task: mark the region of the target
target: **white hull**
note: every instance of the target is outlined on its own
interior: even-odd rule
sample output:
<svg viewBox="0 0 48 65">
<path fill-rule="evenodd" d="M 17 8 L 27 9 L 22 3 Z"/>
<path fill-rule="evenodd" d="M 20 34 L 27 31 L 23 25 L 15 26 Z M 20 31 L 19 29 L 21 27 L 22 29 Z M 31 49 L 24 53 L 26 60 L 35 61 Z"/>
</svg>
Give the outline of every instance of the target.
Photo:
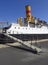
<svg viewBox="0 0 48 65">
<path fill-rule="evenodd" d="M 12 26 L 8 29 L 6 31 L 7 34 L 48 34 L 48 27 L 47 26 L 43 26 L 40 28 L 35 27 L 35 28 L 27 26 L 21 26 L 18 24 L 12 24 Z"/>
<path fill-rule="evenodd" d="M 48 27 L 47 26 L 43 26 L 40 28 L 35 27 L 35 28 L 28 26 L 21 26 L 18 24 L 13 24 L 10 26 L 11 27 L 7 29 L 6 32 L 6 33 L 18 38 L 22 40 L 27 40 L 40 39 L 48 39 Z"/>
</svg>

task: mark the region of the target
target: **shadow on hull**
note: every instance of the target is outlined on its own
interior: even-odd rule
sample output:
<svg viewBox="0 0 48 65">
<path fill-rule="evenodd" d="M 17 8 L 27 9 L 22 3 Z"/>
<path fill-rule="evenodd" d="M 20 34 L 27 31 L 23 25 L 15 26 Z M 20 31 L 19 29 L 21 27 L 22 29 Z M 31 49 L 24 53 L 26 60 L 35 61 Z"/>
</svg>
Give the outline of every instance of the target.
<svg viewBox="0 0 48 65">
<path fill-rule="evenodd" d="M 48 34 L 9 34 L 12 36 L 22 40 L 25 41 L 37 40 L 38 39 L 39 40 L 44 39 L 48 39 Z"/>
<path fill-rule="evenodd" d="M 10 35 L 19 39 L 23 41 L 27 41 L 38 40 L 44 39 L 48 39 L 48 34 L 10 34 Z M 16 41 L 2 34 L 0 34 L 0 44 L 3 43 L 11 43 L 16 42 Z"/>
</svg>

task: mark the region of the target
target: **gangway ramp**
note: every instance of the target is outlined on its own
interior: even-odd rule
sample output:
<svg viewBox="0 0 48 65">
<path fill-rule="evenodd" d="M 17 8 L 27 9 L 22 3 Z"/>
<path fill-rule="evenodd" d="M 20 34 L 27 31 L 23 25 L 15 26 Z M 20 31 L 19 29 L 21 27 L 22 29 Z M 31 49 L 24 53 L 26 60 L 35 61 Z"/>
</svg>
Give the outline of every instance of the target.
<svg viewBox="0 0 48 65">
<path fill-rule="evenodd" d="M 37 53 L 42 52 L 42 49 L 32 45 L 21 40 L 8 34 L 4 33 L 3 32 L 4 35 L 18 42 L 22 45 L 27 47 L 33 50 L 33 51 L 37 51 Z"/>
</svg>

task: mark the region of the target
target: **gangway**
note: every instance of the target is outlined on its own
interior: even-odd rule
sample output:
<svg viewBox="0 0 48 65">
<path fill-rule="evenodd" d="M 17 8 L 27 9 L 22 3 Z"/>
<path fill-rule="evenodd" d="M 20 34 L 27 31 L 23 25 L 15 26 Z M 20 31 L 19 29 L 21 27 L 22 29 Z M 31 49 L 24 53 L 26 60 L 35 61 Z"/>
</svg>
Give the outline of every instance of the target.
<svg viewBox="0 0 48 65">
<path fill-rule="evenodd" d="M 42 49 L 30 44 L 23 41 L 17 38 L 5 33 L 3 33 L 4 35 L 14 40 L 27 47 L 33 50 L 34 51 L 38 52 L 36 53 L 42 52 Z"/>
</svg>

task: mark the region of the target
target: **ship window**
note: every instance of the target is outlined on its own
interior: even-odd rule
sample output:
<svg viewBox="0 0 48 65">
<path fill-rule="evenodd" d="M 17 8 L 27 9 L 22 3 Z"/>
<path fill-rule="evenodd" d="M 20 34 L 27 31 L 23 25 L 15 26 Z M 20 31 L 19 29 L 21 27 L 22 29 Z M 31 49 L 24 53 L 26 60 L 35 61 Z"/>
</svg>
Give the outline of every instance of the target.
<svg viewBox="0 0 48 65">
<path fill-rule="evenodd" d="M 16 27 L 15 28 L 16 30 Z"/>
<path fill-rule="evenodd" d="M 11 33 L 11 29 L 10 31 L 7 33 Z"/>
<path fill-rule="evenodd" d="M 13 33 L 14 35 L 14 30 Z"/>
<path fill-rule="evenodd" d="M 26 29 L 27 31 L 27 28 Z"/>
<path fill-rule="evenodd" d="M 10 33 L 9 31 L 8 33 Z"/>
<path fill-rule="evenodd" d="M 17 28 L 20 29 L 20 27 Z"/>
</svg>

